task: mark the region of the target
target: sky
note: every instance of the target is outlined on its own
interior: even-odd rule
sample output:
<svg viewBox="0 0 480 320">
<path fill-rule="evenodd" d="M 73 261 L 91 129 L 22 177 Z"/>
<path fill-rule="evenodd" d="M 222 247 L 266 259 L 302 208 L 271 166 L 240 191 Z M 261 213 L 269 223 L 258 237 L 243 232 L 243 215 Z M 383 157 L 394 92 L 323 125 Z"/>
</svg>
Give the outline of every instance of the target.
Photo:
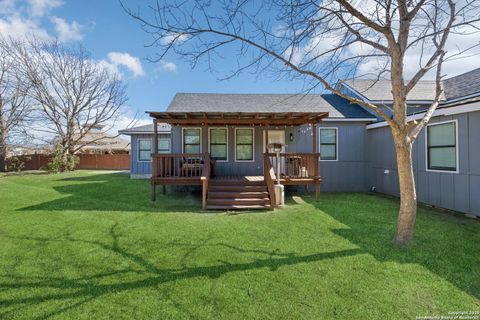
<svg viewBox="0 0 480 320">
<path fill-rule="evenodd" d="M 140 119 L 137 124 L 151 123 L 144 111 L 165 111 L 176 92 L 258 93 L 294 93 L 302 90 L 303 83 L 292 81 L 280 81 L 266 77 L 260 77 L 245 73 L 235 78 L 224 81 L 217 80 L 226 73 L 221 73 L 235 63 L 235 57 L 227 57 L 216 66 L 220 73 L 212 74 L 204 65 L 192 70 L 189 64 L 172 55 L 155 64 L 146 59 L 155 53 L 154 49 L 147 47 L 150 40 L 149 35 L 142 30 L 138 23 L 125 13 L 118 0 L 0 0 L 0 34 L 16 37 L 32 34 L 41 39 L 51 39 L 56 38 L 69 45 L 82 44 L 98 62 L 114 71 L 119 72 L 127 87 L 128 102 L 126 115 L 116 127 L 127 126 L 132 118 Z M 462 62 L 457 62 L 450 67 L 450 74 L 454 75 L 480 66 L 480 59 L 474 57 Z M 129 1 L 131 5 L 144 4 L 147 2 Z"/>
<path fill-rule="evenodd" d="M 148 121 L 138 121 L 137 124 L 150 123 L 144 111 L 165 111 L 176 92 L 226 92 L 244 93 L 269 92 L 274 93 L 293 92 L 300 87 L 300 83 L 293 87 L 291 82 L 282 83 L 274 82 L 270 79 L 258 79 L 250 74 L 228 81 L 219 81 L 220 74 L 213 74 L 201 67 L 192 70 L 189 64 L 173 57 L 169 57 L 158 63 L 147 61 L 155 52 L 148 45 L 150 38 L 133 19 L 126 14 L 117 0 L 30 0 L 26 1 L 14 0 L 0 0 L 0 34 L 18 37 L 32 33 L 37 37 L 44 39 L 57 38 L 61 41 L 72 45 L 80 43 L 91 53 L 92 57 L 108 67 L 120 72 L 127 88 L 129 115 L 119 123 L 119 127 L 128 125 L 130 118 L 136 117 Z"/>
</svg>

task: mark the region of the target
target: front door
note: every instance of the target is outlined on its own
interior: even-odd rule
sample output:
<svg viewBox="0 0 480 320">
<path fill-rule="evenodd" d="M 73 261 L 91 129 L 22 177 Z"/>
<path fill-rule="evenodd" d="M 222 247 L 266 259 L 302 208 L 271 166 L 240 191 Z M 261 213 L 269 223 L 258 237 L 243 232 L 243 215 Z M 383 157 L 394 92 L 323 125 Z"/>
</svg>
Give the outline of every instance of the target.
<svg viewBox="0 0 480 320">
<path fill-rule="evenodd" d="M 283 145 L 281 153 L 285 152 L 285 130 L 268 130 L 268 144 L 275 143 L 280 143 Z M 263 150 L 266 150 L 266 146 L 265 131 L 264 132 L 263 138 L 264 136 Z M 269 148 L 268 151 L 270 153 L 274 153 L 273 149 Z"/>
</svg>

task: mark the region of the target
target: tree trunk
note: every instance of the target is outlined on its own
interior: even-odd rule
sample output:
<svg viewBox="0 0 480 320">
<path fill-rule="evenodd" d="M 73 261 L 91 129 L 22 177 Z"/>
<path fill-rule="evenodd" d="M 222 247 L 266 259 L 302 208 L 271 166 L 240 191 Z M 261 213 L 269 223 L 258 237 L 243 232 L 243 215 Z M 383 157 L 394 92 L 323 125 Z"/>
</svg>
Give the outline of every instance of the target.
<svg viewBox="0 0 480 320">
<path fill-rule="evenodd" d="M 417 200 L 415 182 L 413 171 L 412 152 L 412 142 L 404 135 L 397 133 L 393 133 L 396 151 L 397 162 L 400 191 L 400 207 L 397 222 L 397 228 L 396 232 L 395 243 L 401 246 L 405 246 L 409 244 L 413 238 L 417 207 Z"/>
<path fill-rule="evenodd" d="M 5 172 L 6 170 L 6 152 L 0 146 L 0 172 Z"/>
</svg>

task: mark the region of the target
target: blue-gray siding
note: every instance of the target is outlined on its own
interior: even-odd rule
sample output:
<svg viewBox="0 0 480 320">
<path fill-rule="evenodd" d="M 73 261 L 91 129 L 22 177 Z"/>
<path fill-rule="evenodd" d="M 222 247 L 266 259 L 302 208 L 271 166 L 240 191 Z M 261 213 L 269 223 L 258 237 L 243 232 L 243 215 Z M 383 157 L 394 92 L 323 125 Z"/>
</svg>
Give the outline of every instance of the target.
<svg viewBox="0 0 480 320">
<path fill-rule="evenodd" d="M 457 119 L 458 123 L 459 173 L 443 172 L 432 172 L 426 170 L 426 164 L 425 129 L 419 136 L 414 146 L 413 155 L 413 166 L 416 179 L 417 195 L 419 201 L 425 203 L 480 216 L 480 112 L 473 112 L 445 117 L 436 117 L 431 120 L 432 123 Z M 367 149 L 368 166 L 367 183 L 369 188 L 375 186 L 377 191 L 388 194 L 398 196 L 399 192 L 398 179 L 395 154 L 389 127 L 367 130 Z"/>
<path fill-rule="evenodd" d="M 141 161 L 143 162 L 138 161 L 138 139 L 148 139 L 153 140 L 153 134 L 135 134 L 131 136 L 131 167 L 130 171 L 132 176 L 145 176 L 151 175 L 152 166 L 151 161 Z M 170 138 L 170 134 L 159 134 L 159 138 L 160 137 Z"/>
</svg>

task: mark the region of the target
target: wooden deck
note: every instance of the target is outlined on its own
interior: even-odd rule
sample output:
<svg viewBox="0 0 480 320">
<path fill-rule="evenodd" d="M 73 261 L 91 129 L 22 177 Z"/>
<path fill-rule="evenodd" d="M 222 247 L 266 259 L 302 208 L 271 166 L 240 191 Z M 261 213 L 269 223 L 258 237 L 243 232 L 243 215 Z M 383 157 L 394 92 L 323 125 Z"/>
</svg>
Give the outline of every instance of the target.
<svg viewBox="0 0 480 320">
<path fill-rule="evenodd" d="M 274 186 L 277 180 L 277 172 L 279 172 L 280 184 L 285 185 L 302 185 L 307 189 L 308 185 L 314 185 L 316 189 L 316 196 L 319 197 L 321 179 L 319 175 L 319 153 L 307 153 L 281 154 L 279 158 L 274 154 L 264 153 L 263 175 L 239 176 L 235 175 L 215 176 L 215 162 L 211 161 L 208 153 L 203 154 L 153 154 L 152 187 L 152 200 L 156 202 L 156 186 L 161 185 L 164 193 L 166 185 L 197 185 L 202 186 L 202 208 L 207 209 L 272 209 L 276 206 Z"/>
</svg>

